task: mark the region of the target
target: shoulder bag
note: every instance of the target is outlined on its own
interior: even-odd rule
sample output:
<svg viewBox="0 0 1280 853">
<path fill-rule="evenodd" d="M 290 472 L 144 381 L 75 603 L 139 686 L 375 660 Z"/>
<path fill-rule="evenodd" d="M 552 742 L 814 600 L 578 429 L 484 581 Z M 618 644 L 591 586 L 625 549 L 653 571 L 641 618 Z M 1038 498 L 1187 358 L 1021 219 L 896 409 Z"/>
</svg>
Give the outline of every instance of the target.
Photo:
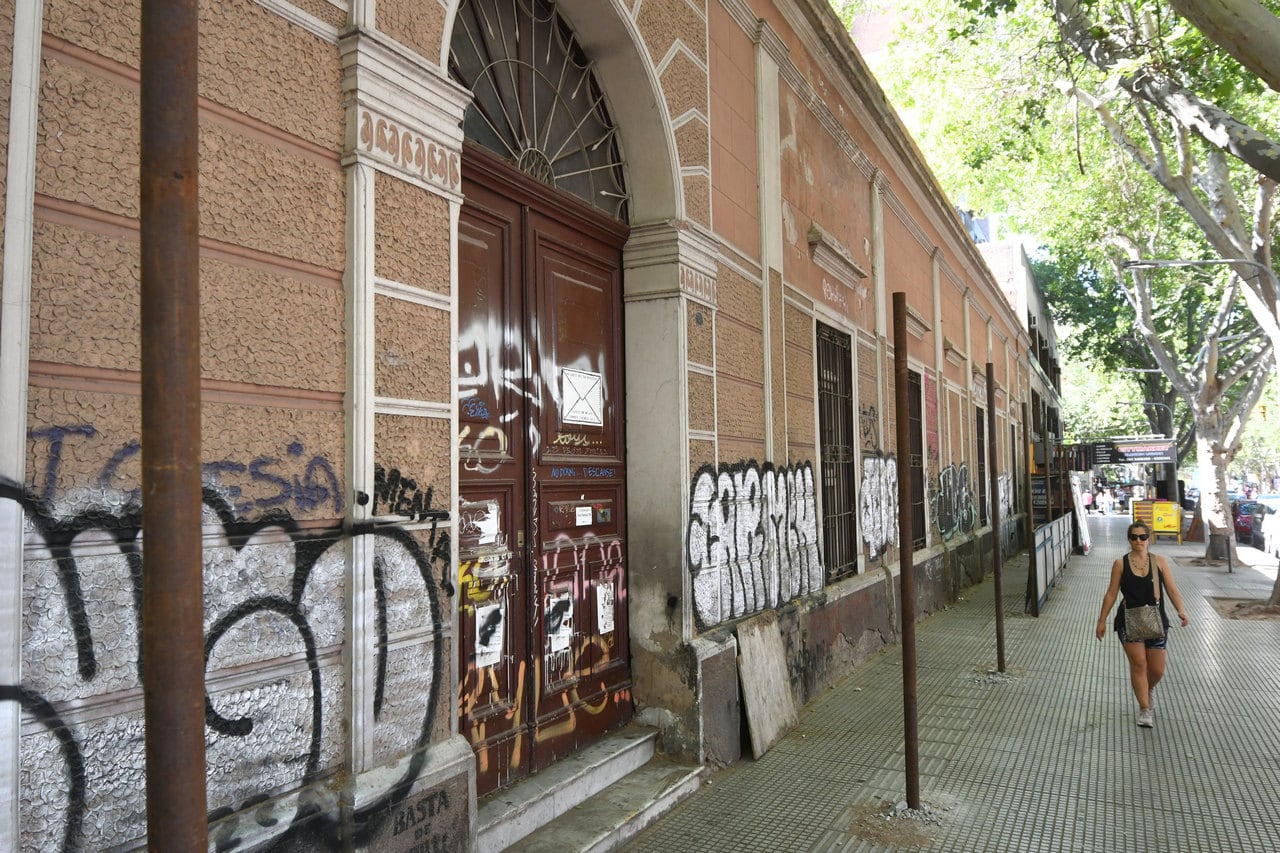
<svg viewBox="0 0 1280 853">
<path fill-rule="evenodd" d="M 1152 581 L 1156 604 L 1124 608 L 1124 622 L 1127 641 L 1154 640 L 1163 637 L 1165 632 L 1163 621 L 1159 608 L 1160 590 L 1157 578 L 1159 572 L 1154 556 L 1149 557 L 1149 575 Z"/>
</svg>

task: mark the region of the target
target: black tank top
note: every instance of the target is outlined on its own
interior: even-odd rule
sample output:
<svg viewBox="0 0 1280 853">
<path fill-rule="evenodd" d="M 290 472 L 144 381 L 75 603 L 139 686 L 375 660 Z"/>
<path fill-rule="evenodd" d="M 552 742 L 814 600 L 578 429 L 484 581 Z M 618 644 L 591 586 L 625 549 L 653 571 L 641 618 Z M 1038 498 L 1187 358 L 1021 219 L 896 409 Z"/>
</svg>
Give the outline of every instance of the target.
<svg viewBox="0 0 1280 853">
<path fill-rule="evenodd" d="M 1137 576 L 1133 571 L 1127 553 L 1123 559 L 1123 569 L 1120 581 L 1120 590 L 1126 607 L 1134 607 L 1148 605 L 1153 605 L 1157 603 L 1154 587 L 1150 573 L 1156 570 L 1154 556 L 1148 556 L 1149 570 L 1147 575 Z"/>
<path fill-rule="evenodd" d="M 1120 589 L 1123 599 L 1123 607 L 1150 605 L 1157 603 L 1154 586 L 1149 572 L 1156 571 L 1154 556 L 1148 556 L 1149 574 L 1144 576 L 1138 576 L 1134 574 L 1130 565 L 1128 554 L 1123 557 L 1123 567 L 1120 582 Z M 1163 624 L 1167 629 L 1170 624 L 1164 609 L 1164 598 L 1162 594 L 1158 602 Z M 1123 622 L 1123 610 L 1118 608 L 1115 619 L 1117 630 Z M 1163 581 L 1160 585 L 1163 593 Z"/>
</svg>

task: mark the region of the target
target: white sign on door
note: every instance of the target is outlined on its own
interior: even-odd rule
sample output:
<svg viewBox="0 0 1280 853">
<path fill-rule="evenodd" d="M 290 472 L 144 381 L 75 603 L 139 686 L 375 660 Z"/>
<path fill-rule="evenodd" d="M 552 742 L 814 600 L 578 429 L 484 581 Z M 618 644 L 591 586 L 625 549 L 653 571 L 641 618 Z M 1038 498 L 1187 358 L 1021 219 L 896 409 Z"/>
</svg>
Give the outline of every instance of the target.
<svg viewBox="0 0 1280 853">
<path fill-rule="evenodd" d="M 603 426 L 602 385 L 602 374 L 565 368 L 562 372 L 562 418 L 563 422 L 599 426 Z"/>
</svg>

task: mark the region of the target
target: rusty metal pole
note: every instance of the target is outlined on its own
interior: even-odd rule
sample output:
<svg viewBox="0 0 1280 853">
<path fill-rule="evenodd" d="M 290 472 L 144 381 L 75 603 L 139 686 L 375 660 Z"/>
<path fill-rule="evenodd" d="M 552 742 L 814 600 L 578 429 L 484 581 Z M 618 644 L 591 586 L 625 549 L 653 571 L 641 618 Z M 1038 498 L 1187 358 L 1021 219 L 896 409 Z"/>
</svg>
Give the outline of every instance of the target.
<svg viewBox="0 0 1280 853">
<path fill-rule="evenodd" d="M 197 31 L 197 0 L 143 0 L 141 8 L 141 166 L 140 170 L 143 583 L 142 639 L 147 795 L 148 848 L 153 851 L 202 851 L 207 849 L 202 584 L 199 268 Z"/>
<path fill-rule="evenodd" d="M 904 737 L 907 804 L 912 809 L 921 809 L 918 722 L 915 611 L 911 478 L 908 473 L 900 470 L 898 478 L 899 501 L 898 518 L 904 706 Z M 897 291 L 892 294 L 895 373 L 895 404 L 897 457 L 900 462 L 909 458 L 911 441 L 908 399 L 909 388 L 908 361 L 907 305 L 905 292 Z"/>
<path fill-rule="evenodd" d="M 1038 591 L 1036 537 L 1036 523 L 1034 497 L 1034 448 L 1031 441 L 1030 432 L 1029 409 L 1027 402 L 1021 404 L 1023 442 L 1024 450 L 1028 455 L 1025 469 L 1027 477 L 1026 507 L 1027 513 L 1028 583 L 1032 615 L 1038 617 Z"/>
<path fill-rule="evenodd" d="M 1006 671 L 1003 602 L 1003 586 L 1002 571 L 1003 565 L 1000 502 L 999 497 L 999 474 L 997 468 L 995 413 L 995 388 L 994 367 L 990 361 L 986 365 L 987 427 L 988 436 L 987 449 L 991 504 L 992 527 L 995 539 L 994 560 L 995 609 L 998 671 L 1002 673 Z"/>
</svg>

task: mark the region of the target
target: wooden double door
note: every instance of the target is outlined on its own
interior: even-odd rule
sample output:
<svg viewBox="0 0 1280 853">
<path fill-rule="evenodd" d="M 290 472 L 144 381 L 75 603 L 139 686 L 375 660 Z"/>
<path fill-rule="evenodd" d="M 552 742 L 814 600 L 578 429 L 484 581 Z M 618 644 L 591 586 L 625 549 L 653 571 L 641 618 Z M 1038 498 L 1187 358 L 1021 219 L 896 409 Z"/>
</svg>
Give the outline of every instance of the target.
<svg viewBox="0 0 1280 853">
<path fill-rule="evenodd" d="M 469 149 L 464 168 L 464 201 L 458 229 L 459 287 L 459 633 L 458 637 L 460 729 L 477 751 L 477 791 L 482 795 L 544 767 L 628 721 L 632 712 L 627 619 L 623 374 L 621 360 L 621 248 L 627 229 L 475 149 Z"/>
</svg>

